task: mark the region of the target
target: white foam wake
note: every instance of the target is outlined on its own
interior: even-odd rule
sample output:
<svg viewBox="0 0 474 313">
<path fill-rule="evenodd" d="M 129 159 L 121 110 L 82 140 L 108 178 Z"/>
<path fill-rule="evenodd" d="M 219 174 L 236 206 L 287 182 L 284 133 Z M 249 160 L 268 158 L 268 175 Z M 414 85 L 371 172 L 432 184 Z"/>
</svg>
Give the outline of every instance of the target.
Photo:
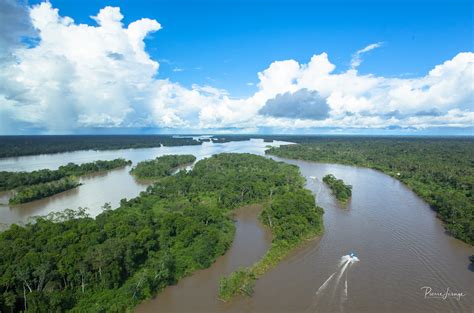
<svg viewBox="0 0 474 313">
<path fill-rule="evenodd" d="M 341 257 L 340 263 L 341 265 L 347 262 L 350 262 L 352 264 L 356 262 L 358 262 L 360 261 L 358 257 L 354 256 L 351 257 L 350 255 L 345 255 Z"/>
<path fill-rule="evenodd" d="M 334 276 L 336 273 L 335 271 L 334 273 L 330 275 L 328 279 L 319 287 L 316 293 L 317 296 L 320 292 L 321 292 L 325 290 L 328 284 Z"/>
<path fill-rule="evenodd" d="M 343 255 L 340 260 L 337 271 L 331 274 L 318 289 L 314 295 L 312 302 L 306 311 L 307 312 L 324 312 L 335 302 L 340 304 L 340 312 L 344 312 L 344 304 L 348 298 L 348 270 L 351 266 L 353 264 L 360 261 L 356 256 Z M 344 274 L 344 285 L 341 285 L 341 280 Z"/>
</svg>

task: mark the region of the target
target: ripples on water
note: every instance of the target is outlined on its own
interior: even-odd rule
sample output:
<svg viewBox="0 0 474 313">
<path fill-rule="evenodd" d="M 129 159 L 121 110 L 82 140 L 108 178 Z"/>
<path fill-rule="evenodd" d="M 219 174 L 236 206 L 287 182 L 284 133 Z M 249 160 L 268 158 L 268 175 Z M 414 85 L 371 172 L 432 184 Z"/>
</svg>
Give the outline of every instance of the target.
<svg viewBox="0 0 474 313">
<path fill-rule="evenodd" d="M 317 203 L 325 209 L 325 232 L 321 237 L 306 243 L 258 281 L 253 298 L 238 298 L 227 305 L 215 299 L 219 276 L 236 269 L 237 263 L 250 264 L 266 252 L 270 238 L 263 235 L 262 226 L 249 220 L 238 221 L 236 237 L 237 245 L 224 256 L 226 267 L 218 261 L 206 270 L 198 272 L 177 285 L 165 289 L 156 300 L 149 301 L 138 307 L 138 312 L 191 312 L 195 313 L 224 312 L 290 313 L 307 312 L 395 313 L 474 312 L 474 273 L 470 270 L 468 256 L 474 253 L 473 247 L 446 235 L 442 225 L 428 205 L 397 180 L 374 170 L 347 166 L 290 160 L 283 160 L 300 167 L 302 173 L 307 179 L 307 187 L 316 195 Z M 100 212 L 100 206 L 107 201 L 116 207 L 121 198 L 135 196 L 147 187 L 133 179 L 126 168 L 95 176 L 83 178 L 85 184 L 74 190 L 25 206 L 10 208 L 4 204 L 0 205 L 0 223 L 10 223 L 25 219 L 30 215 L 43 214 L 68 207 L 87 206 L 93 215 Z M 244 152 L 263 154 L 268 143 L 259 140 L 185 147 L 167 147 L 146 149 L 107 151 L 83 151 L 53 155 L 0 159 L 0 170 L 32 170 L 42 168 L 55 168 L 69 162 L 82 163 L 102 159 L 110 160 L 119 157 L 131 159 L 134 163 L 166 154 L 194 154 L 200 159 L 220 152 Z M 353 186 L 353 196 L 345 208 L 340 208 L 328 188 L 320 181 L 329 172 Z M 424 299 L 423 286 L 431 287 L 435 291 L 444 291 L 449 287 L 451 291 L 466 293 L 461 299 Z M 336 262 L 348 251 L 355 251 L 362 261 L 354 264 L 344 262 L 340 268 Z M 0 195 L 0 203 L 4 202 L 5 196 Z M 231 263 L 232 258 L 240 261 Z"/>
</svg>

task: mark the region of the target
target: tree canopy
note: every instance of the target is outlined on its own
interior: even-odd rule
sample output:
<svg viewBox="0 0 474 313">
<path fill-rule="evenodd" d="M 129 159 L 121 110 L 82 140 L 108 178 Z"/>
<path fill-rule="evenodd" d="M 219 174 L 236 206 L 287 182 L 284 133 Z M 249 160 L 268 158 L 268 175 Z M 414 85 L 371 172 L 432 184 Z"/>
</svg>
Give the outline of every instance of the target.
<svg viewBox="0 0 474 313">
<path fill-rule="evenodd" d="M 172 175 L 173 173 L 178 167 L 193 163 L 197 158 L 193 155 L 164 155 L 153 160 L 149 160 L 140 162 L 131 170 L 131 173 L 137 177 L 143 179 L 158 179 L 163 177 Z"/>
<path fill-rule="evenodd" d="M 473 245 L 474 237 L 474 140 L 469 138 L 360 138 L 329 138 L 307 139 L 304 144 L 282 146 L 278 148 L 270 148 L 266 153 L 281 157 L 331 163 L 338 163 L 361 166 L 379 170 L 403 182 L 430 204 L 437 213 L 438 217 L 444 221 L 447 230 L 455 237 Z"/>
<path fill-rule="evenodd" d="M 9 199 L 9 204 L 17 204 L 24 203 L 48 197 L 61 192 L 72 189 L 80 185 L 77 179 L 73 177 L 66 177 L 50 182 L 33 185 L 21 188 Z"/>
<path fill-rule="evenodd" d="M 14 172 L 0 171 L 0 191 L 11 190 L 20 187 L 28 186 L 55 181 L 68 176 L 80 176 L 97 172 L 105 171 L 125 166 L 131 165 L 131 161 L 120 158 L 108 161 L 100 160 L 78 165 L 74 163 L 68 163 L 67 165 L 61 166 L 56 170 L 43 169 L 30 172 Z"/>
<path fill-rule="evenodd" d="M 330 188 L 337 199 L 338 200 L 344 203 L 348 201 L 352 194 L 352 186 L 348 185 L 346 185 L 342 179 L 337 179 L 333 174 L 329 174 L 323 177 L 323 182 L 325 182 Z"/>
<path fill-rule="evenodd" d="M 43 198 L 74 188 L 80 185 L 77 179 L 80 176 L 92 173 L 106 171 L 128 165 L 131 165 L 131 161 L 119 158 L 114 160 L 106 161 L 99 160 L 94 162 L 86 163 L 78 165 L 73 163 L 69 163 L 65 166 L 61 166 L 56 170 L 43 169 L 31 172 L 8 172 L 4 171 L 0 172 L 0 191 L 15 189 L 15 192 L 9 200 L 9 204 L 17 204 L 24 203 Z"/>
<path fill-rule="evenodd" d="M 163 288 L 198 269 L 207 267 L 228 249 L 232 241 L 235 229 L 228 213 L 232 209 L 248 204 L 265 202 L 274 199 L 265 216 L 271 220 L 276 236 L 290 242 L 293 236 L 312 224 L 319 227 L 319 213 L 314 207 L 314 198 L 302 189 L 304 180 L 300 175 L 297 167 L 250 154 L 221 154 L 197 162 L 192 172 L 180 171 L 175 175 L 164 177 L 134 199 L 122 200 L 119 208 L 112 210 L 106 205 L 103 212 L 94 219 L 87 216 L 84 210 L 73 211 L 68 210 L 43 217 L 23 227 L 14 225 L 0 234 L 0 311 L 63 312 L 120 312 L 129 311 L 142 300 L 150 297 Z M 301 211 L 305 218 L 291 217 Z"/>
</svg>

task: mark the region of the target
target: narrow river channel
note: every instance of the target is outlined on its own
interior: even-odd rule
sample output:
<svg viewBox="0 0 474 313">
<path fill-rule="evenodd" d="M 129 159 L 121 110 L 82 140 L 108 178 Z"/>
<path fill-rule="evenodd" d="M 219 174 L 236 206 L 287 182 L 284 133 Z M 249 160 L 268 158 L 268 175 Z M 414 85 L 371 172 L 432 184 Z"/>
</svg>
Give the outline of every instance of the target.
<svg viewBox="0 0 474 313">
<path fill-rule="evenodd" d="M 400 182 L 380 172 L 374 170 L 343 165 L 325 164 L 274 158 L 299 166 L 303 175 L 307 178 L 307 187 L 316 195 L 317 203 L 325 209 L 325 232 L 323 236 L 305 244 L 256 282 L 254 297 L 240 297 L 227 304 L 216 300 L 218 276 L 226 272 L 220 259 L 208 269 L 191 276 L 174 286 L 168 287 L 154 299 L 143 303 L 136 309 L 138 313 L 164 312 L 203 313 L 214 312 L 301 313 L 318 312 L 402 313 L 411 312 L 472 312 L 474 307 L 474 273 L 467 256 L 474 253 L 474 248 L 445 234 L 442 224 L 426 203 Z M 224 257 L 227 263 L 229 255 L 240 257 L 233 265 L 234 270 L 245 261 L 241 257 L 246 256 L 247 263 L 255 258 L 255 246 L 261 247 L 260 255 L 267 248 L 265 236 L 254 236 L 254 240 L 248 246 L 240 244 L 238 237 L 248 232 L 237 214 L 236 244 Z M 321 179 L 330 172 L 353 186 L 353 196 L 346 208 L 341 208 Z M 426 298 L 424 287 L 431 288 L 433 292 L 446 292 L 447 287 L 453 292 L 462 292 L 465 296 L 442 299 Z M 351 252 L 356 253 L 360 261 L 345 267 L 340 264 L 341 257 Z"/>
<path fill-rule="evenodd" d="M 467 257 L 474 253 L 474 248 L 447 235 L 441 223 L 426 203 L 400 182 L 378 171 L 357 167 L 280 159 L 275 159 L 298 165 L 307 180 L 307 186 L 316 196 L 317 204 L 324 208 L 325 232 L 321 237 L 306 243 L 256 282 L 254 297 L 240 297 L 229 303 L 224 303 L 216 299 L 219 278 L 241 266 L 248 266 L 260 258 L 268 249 L 271 239 L 268 230 L 257 221 L 258 208 L 252 207 L 236 211 L 236 237 L 230 250 L 207 269 L 199 271 L 164 290 L 154 299 L 145 302 L 136 308 L 136 312 L 164 312 L 201 313 L 224 312 L 289 313 L 330 312 L 392 313 L 421 312 L 474 312 L 474 270 Z M 0 195 L 0 224 L 24 223 L 29 216 L 43 214 L 67 208 L 88 207 L 91 215 L 100 214 L 102 204 L 109 202 L 116 208 L 121 198 L 132 198 L 146 188 L 147 184 L 135 181 L 129 174 L 129 167 L 105 173 L 82 178 L 84 185 L 67 192 L 22 206 L 9 207 L 6 203 L 9 195 Z M 82 163 L 102 159 L 126 158 L 136 162 L 165 154 L 194 154 L 200 159 L 220 152 L 247 152 L 263 155 L 267 143 L 259 140 L 218 144 L 206 143 L 201 146 L 169 147 L 107 151 L 85 151 L 48 155 L 0 159 L 0 170 L 16 171 L 58 167 L 69 162 Z M 353 196 L 346 208 L 341 208 L 321 180 L 329 172 L 353 186 Z M 462 293 L 459 299 L 451 295 L 444 299 L 425 297 L 427 287 L 437 293 Z M 351 252 L 356 253 L 360 261 L 352 264 L 341 264 L 341 257 Z M 274 141 L 271 145 L 282 144 Z"/>
</svg>

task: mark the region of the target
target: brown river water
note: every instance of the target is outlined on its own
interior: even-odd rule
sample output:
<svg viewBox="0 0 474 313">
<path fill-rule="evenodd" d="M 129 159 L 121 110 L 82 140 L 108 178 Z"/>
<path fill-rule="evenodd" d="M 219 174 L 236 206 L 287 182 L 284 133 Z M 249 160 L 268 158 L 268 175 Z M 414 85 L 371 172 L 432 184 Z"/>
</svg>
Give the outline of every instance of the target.
<svg viewBox="0 0 474 313">
<path fill-rule="evenodd" d="M 239 297 L 226 304 L 216 298 L 219 278 L 242 266 L 251 265 L 267 252 L 271 239 L 269 231 L 258 222 L 259 207 L 242 208 L 236 212 L 236 236 L 230 250 L 207 269 L 199 271 L 181 280 L 174 286 L 167 287 L 154 299 L 146 301 L 137 307 L 136 312 L 167 312 L 198 313 L 227 312 L 287 313 L 298 312 L 402 312 L 474 312 L 474 267 L 469 263 L 468 256 L 474 253 L 474 248 L 447 235 L 442 225 L 428 205 L 399 181 L 377 171 L 357 167 L 279 159 L 299 166 L 303 175 L 307 178 L 307 187 L 315 194 L 317 203 L 325 209 L 325 232 L 321 237 L 306 243 L 257 281 L 253 297 Z M 91 214 L 97 214 L 104 201 L 116 206 L 121 198 L 135 196 L 147 186 L 135 181 L 128 173 L 128 169 L 120 169 L 108 173 L 84 178 L 84 185 L 74 190 L 22 207 L 0 206 L 0 222 L 7 224 L 19 220 L 24 221 L 28 216 L 45 213 L 66 207 L 89 206 Z M 4 159 L 0 159 L 0 170 L 30 170 L 40 168 L 54 168 L 69 161 L 78 163 L 101 159 L 124 157 L 135 162 L 168 153 L 191 153 L 200 158 L 222 152 L 247 152 L 262 154 L 267 144 L 257 140 L 241 142 L 200 146 L 108 151 L 99 152 L 87 151 L 44 156 Z M 330 172 L 353 186 L 353 196 L 346 208 L 341 208 L 321 179 Z M 341 262 L 341 258 L 351 252 L 355 252 L 359 260 L 353 263 Z M 432 294 L 425 294 L 431 288 Z"/>
<path fill-rule="evenodd" d="M 0 192 L 0 230 L 13 222 L 19 224 L 28 222 L 28 218 L 32 216 L 43 215 L 68 208 L 73 209 L 80 207 L 88 208 L 88 212 L 92 217 L 102 212 L 101 208 L 107 201 L 114 208 L 118 207 L 121 199 L 125 198 L 129 199 L 134 197 L 147 188 L 148 183 L 134 179 L 129 173 L 131 166 L 97 174 L 80 177 L 81 186 L 47 198 L 19 205 L 10 206 L 8 202 L 9 194 L 5 192 Z M 41 169 L 55 169 L 70 162 L 79 164 L 99 160 L 112 160 L 116 158 L 124 158 L 133 162 L 133 166 L 138 162 L 167 154 L 194 154 L 198 160 L 216 154 L 226 152 L 244 152 L 263 155 L 267 146 L 277 146 L 284 143 L 276 141 L 272 143 L 267 143 L 260 139 L 223 143 L 210 143 L 206 142 L 201 145 L 191 146 L 165 147 L 138 149 L 130 149 L 99 151 L 89 150 L 55 154 L 6 158 L 0 159 L 0 171 L 31 171 Z"/>
</svg>

